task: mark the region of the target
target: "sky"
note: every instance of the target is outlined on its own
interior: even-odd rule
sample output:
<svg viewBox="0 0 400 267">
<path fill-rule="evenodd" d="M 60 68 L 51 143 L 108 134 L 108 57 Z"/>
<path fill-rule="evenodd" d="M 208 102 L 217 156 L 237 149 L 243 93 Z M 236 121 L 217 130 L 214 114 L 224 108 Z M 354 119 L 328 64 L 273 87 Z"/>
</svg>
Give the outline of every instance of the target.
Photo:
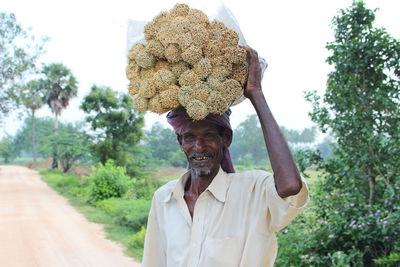
<svg viewBox="0 0 400 267">
<path fill-rule="evenodd" d="M 209 14 L 217 4 L 224 4 L 234 14 L 248 45 L 257 50 L 259 55 L 267 60 L 268 66 L 264 74 L 262 85 L 265 97 L 278 123 L 288 128 L 300 130 L 313 125 L 308 115 L 311 105 L 304 100 L 304 90 L 316 90 L 320 95 L 325 91 L 327 75 L 333 68 L 325 62 L 330 53 L 325 48 L 326 43 L 333 40 L 332 20 L 339 10 L 351 6 L 352 0 L 302 0 L 262 1 L 258 0 L 192 1 L 179 1 L 201 9 Z M 45 46 L 46 54 L 41 58 L 41 62 L 46 64 L 56 62 L 66 65 L 72 72 L 79 82 L 78 97 L 71 100 L 69 107 L 62 112 L 60 120 L 70 122 L 84 119 L 85 114 L 78 109 L 83 97 L 88 94 L 92 85 L 108 86 L 117 91 L 126 92 L 128 81 L 125 75 L 127 44 L 127 20 L 149 21 L 161 11 L 171 9 L 177 1 L 163 0 L 154 1 L 114 0 L 83 0 L 2 0 L 0 12 L 14 12 L 17 19 L 24 27 L 30 27 L 34 36 L 46 36 L 50 39 Z M 385 28 L 394 38 L 400 38 L 400 27 L 398 16 L 400 0 L 365 0 L 367 7 L 373 9 L 377 8 L 375 26 Z M 234 128 L 248 116 L 256 113 L 248 99 L 232 108 L 231 122 Z M 23 121 L 13 113 L 5 121 L 0 130 L 0 139 L 6 133 L 14 135 Z M 156 121 L 166 125 L 165 115 L 158 115 L 148 112 L 145 117 L 147 129 Z M 52 115 L 46 106 L 37 113 L 39 117 Z"/>
</svg>

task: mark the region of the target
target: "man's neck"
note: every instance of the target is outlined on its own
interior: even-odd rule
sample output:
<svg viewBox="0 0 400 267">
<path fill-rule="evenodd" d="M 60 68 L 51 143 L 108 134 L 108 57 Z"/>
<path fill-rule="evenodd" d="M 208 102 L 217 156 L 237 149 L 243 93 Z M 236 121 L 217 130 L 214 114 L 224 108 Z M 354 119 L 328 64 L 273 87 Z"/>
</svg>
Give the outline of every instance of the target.
<svg viewBox="0 0 400 267">
<path fill-rule="evenodd" d="M 187 193 L 198 197 L 202 192 L 204 192 L 211 183 L 215 177 L 217 175 L 218 171 L 209 175 L 201 176 L 197 175 L 196 171 L 192 170 L 190 172 L 190 177 L 187 182 L 185 186 L 185 193 Z"/>
</svg>

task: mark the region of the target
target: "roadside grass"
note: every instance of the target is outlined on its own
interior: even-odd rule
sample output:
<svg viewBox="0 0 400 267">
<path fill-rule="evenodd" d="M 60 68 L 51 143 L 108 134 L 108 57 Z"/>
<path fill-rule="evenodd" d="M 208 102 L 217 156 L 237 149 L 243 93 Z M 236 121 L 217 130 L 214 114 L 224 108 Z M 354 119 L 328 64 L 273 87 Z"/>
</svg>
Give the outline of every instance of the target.
<svg viewBox="0 0 400 267">
<path fill-rule="evenodd" d="M 73 174 L 66 174 L 59 171 L 55 171 L 47 169 L 38 169 L 43 181 L 44 181 L 51 187 L 69 200 L 70 204 L 73 206 L 86 217 L 88 221 L 95 223 L 102 224 L 106 234 L 106 238 L 114 241 L 120 244 L 125 248 L 124 253 L 138 261 L 142 258 L 143 248 L 136 245 L 130 242 L 135 235 L 140 229 L 130 226 L 138 221 L 143 222 L 144 218 L 143 212 L 147 215 L 150 204 L 150 200 L 147 208 L 146 204 L 146 200 L 139 200 L 138 208 L 139 212 L 132 211 L 137 200 L 121 199 L 116 199 L 104 200 L 97 203 L 90 203 L 89 198 L 90 187 L 91 183 L 88 177 L 83 177 Z M 123 209 L 129 209 L 123 214 L 119 211 Z"/>
</svg>

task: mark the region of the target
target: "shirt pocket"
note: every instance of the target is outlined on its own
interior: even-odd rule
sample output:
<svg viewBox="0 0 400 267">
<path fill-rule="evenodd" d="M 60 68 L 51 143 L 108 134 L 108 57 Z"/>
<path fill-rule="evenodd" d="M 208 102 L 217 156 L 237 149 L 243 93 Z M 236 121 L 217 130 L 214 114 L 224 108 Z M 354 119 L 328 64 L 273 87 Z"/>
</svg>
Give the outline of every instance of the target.
<svg viewBox="0 0 400 267">
<path fill-rule="evenodd" d="M 241 243 L 240 239 L 236 237 L 220 238 L 215 238 L 207 237 L 204 242 L 203 246 L 203 250 L 199 266 L 202 267 L 230 267 L 239 266 L 241 257 L 242 256 L 241 249 Z"/>
</svg>

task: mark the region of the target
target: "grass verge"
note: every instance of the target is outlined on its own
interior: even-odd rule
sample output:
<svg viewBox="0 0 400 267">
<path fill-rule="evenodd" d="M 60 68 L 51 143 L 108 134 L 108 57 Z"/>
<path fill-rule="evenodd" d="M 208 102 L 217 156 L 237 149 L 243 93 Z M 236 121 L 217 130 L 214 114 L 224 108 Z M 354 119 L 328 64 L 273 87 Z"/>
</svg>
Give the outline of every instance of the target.
<svg viewBox="0 0 400 267">
<path fill-rule="evenodd" d="M 88 202 L 90 186 L 90 181 L 88 177 L 82 177 L 72 174 L 66 174 L 58 171 L 54 171 L 46 169 L 38 169 L 43 181 L 44 181 L 51 187 L 69 200 L 70 204 L 76 208 L 80 212 L 91 222 L 95 223 L 102 224 L 106 233 L 106 238 L 121 244 L 125 248 L 124 253 L 138 261 L 142 258 L 143 248 L 131 241 L 141 231 L 129 225 L 129 222 L 139 219 L 143 222 L 143 213 L 147 213 L 150 206 L 150 200 L 147 206 L 141 208 L 140 218 L 126 218 L 129 214 L 138 214 L 129 210 L 122 214 L 119 212 L 108 212 L 103 208 L 107 205 L 108 209 L 117 210 L 121 210 L 122 208 L 131 204 L 133 211 L 136 200 L 116 199 L 109 201 L 105 200 L 106 204 L 102 205 L 91 204 Z M 121 221 L 128 222 L 124 225 L 120 225 Z"/>
</svg>

